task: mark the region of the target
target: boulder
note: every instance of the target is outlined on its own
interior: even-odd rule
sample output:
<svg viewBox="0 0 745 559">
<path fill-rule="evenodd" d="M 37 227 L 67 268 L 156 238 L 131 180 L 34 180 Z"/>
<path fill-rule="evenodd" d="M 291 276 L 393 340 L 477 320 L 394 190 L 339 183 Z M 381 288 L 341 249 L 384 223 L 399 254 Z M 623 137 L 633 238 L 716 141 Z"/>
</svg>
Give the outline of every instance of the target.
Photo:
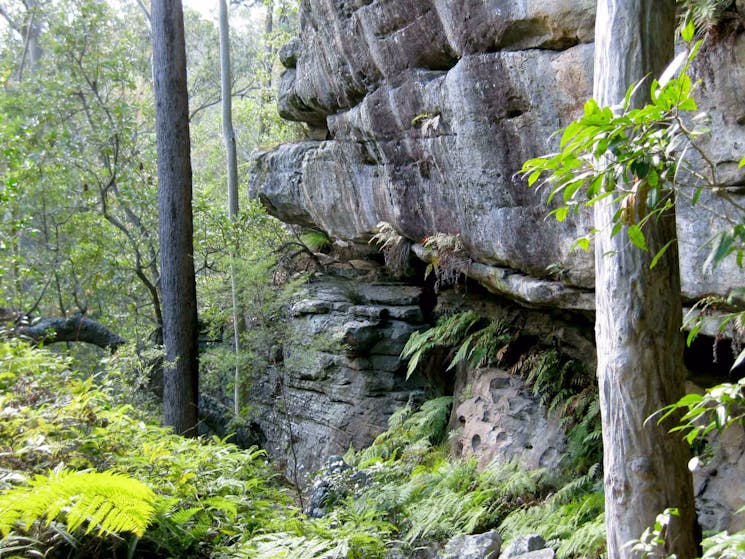
<svg viewBox="0 0 745 559">
<path fill-rule="evenodd" d="M 546 548 L 546 542 L 539 534 L 531 534 L 529 535 L 519 536 L 513 539 L 500 555 L 498 559 L 508 559 L 523 556 L 531 552 L 542 550 Z"/>
<path fill-rule="evenodd" d="M 437 559 L 498 559 L 501 545 L 501 539 L 496 529 L 482 534 L 470 535 L 460 535 L 455 537 L 448 541 L 443 550 L 437 555 Z"/>
<path fill-rule="evenodd" d="M 456 396 L 458 404 L 454 411 L 454 415 L 460 428 L 454 441 L 454 451 L 463 458 L 475 456 L 482 467 L 494 461 L 505 462 L 517 461 L 530 470 L 545 468 L 550 471 L 558 469 L 566 444 L 566 439 L 559 418 L 546 418 L 547 412 L 538 399 L 530 394 L 521 378 L 499 369 L 485 368 L 476 370 L 469 369 L 465 372 L 466 378 L 458 382 L 462 389 Z"/>
</svg>

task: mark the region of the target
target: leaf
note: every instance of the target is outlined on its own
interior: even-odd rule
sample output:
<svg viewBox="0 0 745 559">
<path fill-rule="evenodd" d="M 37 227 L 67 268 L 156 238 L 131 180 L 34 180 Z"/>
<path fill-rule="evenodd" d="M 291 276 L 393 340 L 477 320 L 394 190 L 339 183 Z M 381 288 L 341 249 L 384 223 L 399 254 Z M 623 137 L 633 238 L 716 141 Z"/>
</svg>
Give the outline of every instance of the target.
<svg viewBox="0 0 745 559">
<path fill-rule="evenodd" d="M 650 269 L 654 269 L 660 260 L 672 244 L 678 240 L 676 239 L 672 239 L 661 248 L 657 253 L 650 264 Z"/>
<path fill-rule="evenodd" d="M 745 363 L 745 349 L 743 349 L 739 354 L 732 366 L 730 370 L 733 371 Z"/>
<path fill-rule="evenodd" d="M 648 249 L 645 237 L 639 225 L 633 224 L 628 227 L 627 234 L 632 243 L 636 246 L 642 250 L 646 251 Z"/>
<path fill-rule="evenodd" d="M 703 189 L 702 187 L 698 187 L 694 193 L 693 198 L 692 196 L 691 204 L 694 205 L 698 202 L 702 193 Z"/>
<path fill-rule="evenodd" d="M 595 99 L 591 98 L 586 101 L 584 108 L 584 115 L 589 116 L 598 112 L 600 109 Z"/>
<path fill-rule="evenodd" d="M 692 17 L 681 30 L 681 37 L 685 42 L 690 43 L 694 37 L 695 31 L 695 27 Z"/>
<path fill-rule="evenodd" d="M 738 165 L 739 168 L 745 167 L 745 157 L 743 157 L 740 161 Z"/>
<path fill-rule="evenodd" d="M 0 534 L 6 534 L 18 523 L 28 528 L 35 522 L 45 519 L 47 525 L 62 515 L 69 530 L 73 531 L 87 522 L 86 534 L 96 530 L 99 535 L 112 533 L 131 532 L 141 538 L 154 516 L 156 496 L 150 488 L 136 479 L 114 472 L 74 472 L 62 470 L 49 476 L 37 475 L 28 487 L 19 487 L 6 492 L 0 496 Z"/>
<path fill-rule="evenodd" d="M 540 176 L 541 174 L 541 170 L 535 170 L 529 175 L 528 180 L 528 185 L 529 187 L 533 186 Z"/>
<path fill-rule="evenodd" d="M 578 247 L 585 252 L 588 252 L 590 247 L 590 239 L 587 237 L 583 237 L 576 240 L 572 247 L 573 250 L 576 247 Z"/>
<path fill-rule="evenodd" d="M 569 214 L 570 208 L 567 206 L 563 206 L 552 211 L 548 214 L 554 216 L 559 223 L 565 221 Z"/>
<path fill-rule="evenodd" d="M 734 243 L 734 237 L 728 232 L 723 232 L 716 237 L 714 248 L 711 250 L 704 263 L 704 269 L 714 268 L 729 254 Z"/>
<path fill-rule="evenodd" d="M 694 325 L 689 333 L 687 337 L 686 344 L 689 348 L 695 339 L 703 326 L 703 322 L 700 321 Z"/>
</svg>

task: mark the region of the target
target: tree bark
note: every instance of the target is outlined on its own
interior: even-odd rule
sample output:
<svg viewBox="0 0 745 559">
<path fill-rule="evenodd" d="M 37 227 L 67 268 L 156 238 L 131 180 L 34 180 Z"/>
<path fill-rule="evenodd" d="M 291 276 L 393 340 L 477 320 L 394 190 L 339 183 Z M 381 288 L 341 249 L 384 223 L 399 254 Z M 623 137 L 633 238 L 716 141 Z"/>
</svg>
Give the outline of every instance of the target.
<svg viewBox="0 0 745 559">
<path fill-rule="evenodd" d="M 183 16 L 182 0 L 153 0 L 151 11 L 153 50 L 153 68 L 156 108 L 156 128 L 159 186 L 159 231 L 161 255 L 161 284 L 163 323 L 163 333 L 166 355 L 164 366 L 164 422 L 178 433 L 196 437 L 198 414 L 198 335 L 196 293 L 193 250 L 192 180 Z"/>
<path fill-rule="evenodd" d="M 274 50 L 272 42 L 272 35 L 274 31 L 274 0 L 269 0 L 266 4 L 266 11 L 264 23 L 264 49 L 263 62 L 264 74 L 260 90 L 259 105 L 259 116 L 260 118 L 257 142 L 260 146 L 267 131 L 267 125 L 264 113 L 264 108 L 266 104 L 271 97 Z"/>
<path fill-rule="evenodd" d="M 237 218 L 239 209 L 236 138 L 232 121 L 232 78 L 230 50 L 228 8 L 226 0 L 219 0 L 220 60 L 221 80 L 222 116 L 223 135 L 226 152 L 226 167 L 228 198 L 228 215 L 230 222 L 234 223 Z M 236 362 L 234 368 L 234 414 L 237 418 L 240 412 L 241 400 L 240 369 L 239 364 L 240 340 L 243 329 L 243 322 L 240 316 L 240 310 L 235 263 L 235 249 L 231 246 L 230 261 L 233 337 Z"/>
<path fill-rule="evenodd" d="M 609 559 L 630 558 L 635 556 L 625 543 L 639 538 L 645 528 L 654 524 L 656 515 L 670 507 L 678 507 L 681 515 L 668 530 L 666 547 L 680 559 L 696 557 L 696 522 L 691 476 L 687 468 L 690 451 L 679 435 L 668 433 L 670 425 L 659 425 L 649 416 L 683 396 L 685 376 L 682 358 L 681 301 L 677 243 L 673 244 L 654 269 L 650 269 L 651 260 L 662 247 L 676 236 L 674 210 L 646 223 L 644 230 L 649 251 L 641 251 L 630 242 L 625 230 L 612 239 L 610 234 L 618 205 L 607 198 L 595 205 L 595 225 L 599 232 L 596 244 L 596 331 L 604 455 L 606 518 Z M 596 23 L 594 96 L 601 106 L 611 106 L 622 101 L 629 86 L 648 75 L 658 76 L 672 58 L 675 26 L 675 0 L 599 0 Z M 640 87 L 634 102 L 638 105 L 648 102 L 649 84 Z M 644 200 L 632 212 L 638 216 Z"/>
</svg>

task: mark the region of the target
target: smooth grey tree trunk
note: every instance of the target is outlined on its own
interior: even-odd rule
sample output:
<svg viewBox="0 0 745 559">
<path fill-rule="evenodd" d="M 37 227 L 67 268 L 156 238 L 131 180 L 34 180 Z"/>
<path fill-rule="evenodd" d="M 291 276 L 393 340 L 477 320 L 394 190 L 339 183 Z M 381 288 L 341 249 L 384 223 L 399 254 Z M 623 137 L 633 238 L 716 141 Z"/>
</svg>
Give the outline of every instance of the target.
<svg viewBox="0 0 745 559">
<path fill-rule="evenodd" d="M 266 134 L 267 129 L 267 125 L 264 113 L 264 109 L 266 104 L 271 97 L 274 50 L 272 42 L 272 35 L 274 31 L 274 10 L 275 4 L 274 0 L 270 0 L 265 3 L 266 9 L 264 24 L 264 53 L 263 60 L 264 76 L 262 81 L 259 102 L 259 118 L 258 145 L 260 146 Z"/>
<path fill-rule="evenodd" d="M 219 0 L 220 62 L 221 80 L 222 118 L 223 137 L 226 151 L 226 166 L 228 201 L 228 216 L 231 223 L 235 223 L 239 210 L 238 181 L 236 139 L 232 119 L 232 76 L 230 50 L 228 9 L 227 0 Z M 240 348 L 240 340 L 243 329 L 238 294 L 234 248 L 231 247 L 230 261 L 232 312 L 234 347 L 236 362 L 234 368 L 234 414 L 237 418 L 240 412 L 241 402 L 240 394 L 241 390 L 239 360 Z"/>
<path fill-rule="evenodd" d="M 625 544 L 639 538 L 644 529 L 654 524 L 656 515 L 671 507 L 680 508 L 681 517 L 673 523 L 667 535 L 669 553 L 675 553 L 678 559 L 688 559 L 696 556 L 696 526 L 691 477 L 686 466 L 691 452 L 678 434 L 668 434 L 669 425 L 660 426 L 649 416 L 683 396 L 685 376 L 682 359 L 681 300 L 677 243 L 673 244 L 655 268 L 650 270 L 651 259 L 662 247 L 676 236 L 674 210 L 650 222 L 643 228 L 650 251 L 641 251 L 630 242 L 625 230 L 611 239 L 612 219 L 618 207 L 607 199 L 595 205 L 595 226 L 600 231 L 596 243 L 596 333 L 604 454 L 606 517 L 609 559 L 630 558 L 635 556 Z M 620 103 L 630 85 L 648 75 L 659 76 L 674 55 L 675 0 L 598 0 L 596 25 L 594 97 L 601 106 Z M 650 81 L 640 88 L 634 103 L 646 104 Z"/>
<path fill-rule="evenodd" d="M 159 186 L 159 232 L 161 256 L 161 281 L 163 324 L 163 336 L 166 353 L 164 368 L 163 404 L 165 424 L 173 427 L 176 433 L 196 437 L 198 414 L 198 334 L 196 292 L 193 252 L 192 179 L 183 13 L 181 0 L 153 0 L 151 9 L 154 83 L 156 107 L 156 128 Z"/>
</svg>

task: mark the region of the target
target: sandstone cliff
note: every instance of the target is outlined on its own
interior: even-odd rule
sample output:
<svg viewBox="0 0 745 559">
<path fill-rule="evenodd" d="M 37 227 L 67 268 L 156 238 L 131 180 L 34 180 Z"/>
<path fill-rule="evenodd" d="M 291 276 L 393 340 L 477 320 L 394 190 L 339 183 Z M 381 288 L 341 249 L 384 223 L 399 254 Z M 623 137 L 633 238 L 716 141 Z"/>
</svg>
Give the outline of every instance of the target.
<svg viewBox="0 0 745 559">
<path fill-rule="evenodd" d="M 523 322 L 535 324 L 530 336 L 555 342 L 592 368 L 594 360 L 590 326 L 577 327 L 593 309 L 593 255 L 571 249 L 575 240 L 591 228 L 591 214 L 561 223 L 547 219 L 546 192 L 531 190 L 516 174 L 525 160 L 551 151 L 559 141 L 553 134 L 578 115 L 592 88 L 594 2 L 587 0 L 301 0 L 299 37 L 283 47 L 279 110 L 285 118 L 308 123 L 312 140 L 284 146 L 257 156 L 249 188 L 275 216 L 288 223 L 317 226 L 338 239 L 366 245 L 379 221 L 389 222 L 398 233 L 415 243 L 437 233 L 459 235 L 470 260 L 469 275 L 491 291 L 547 314 L 524 311 Z M 300 453 L 287 461 L 313 470 L 329 455 L 370 441 L 395 406 L 420 397 L 425 383 L 404 381 L 402 364 L 395 356 L 403 334 L 425 326 L 420 316 L 389 320 L 415 302 L 372 302 L 360 280 L 352 280 L 360 302 L 340 292 L 337 284 L 311 286 L 304 303 L 294 307 L 295 342 L 286 348 L 290 363 L 263 382 L 257 408 L 264 416 L 261 425 L 275 454 Z M 456 407 L 453 420 L 462 423 L 455 450 L 464 456 L 520 458 L 527 465 L 552 467 L 563 448 L 562 433 L 549 424 L 519 382 L 500 370 L 461 371 L 455 382 Z M 707 46 L 696 61 L 700 108 L 710 114 L 713 134 L 701 143 L 736 202 L 744 203 L 745 171 L 736 165 L 745 152 L 745 35 L 741 27 Z M 724 295 L 745 283 L 745 274 L 731 260 L 713 272 L 702 268 L 709 248 L 700 246 L 729 224 L 733 206 L 716 193 L 706 192 L 694 208 L 683 198 L 678 212 L 684 297 L 688 304 L 708 294 Z M 391 336 L 393 344 L 381 352 L 380 338 L 371 341 L 365 352 L 336 355 L 333 350 L 296 339 L 327 331 L 337 336 Z M 706 527 L 728 526 L 731 520 L 720 516 L 721 490 L 702 477 L 696 485 Z M 721 463 L 740 476 L 745 454 L 741 448 Z M 272 427 L 271 415 L 280 409 L 285 427 Z M 556 435 L 534 440 L 535 430 Z M 426 251 L 415 245 L 415 253 L 426 259 Z M 397 285 L 396 292 L 405 299 L 406 289 Z M 557 310 L 576 312 L 558 317 Z"/>
<path fill-rule="evenodd" d="M 251 186 L 273 213 L 286 222 L 317 225 L 333 236 L 365 243 L 379 220 L 391 223 L 399 233 L 417 242 L 437 232 L 459 234 L 474 262 L 499 267 L 499 274 L 545 278 L 548 269 L 559 270 L 560 285 L 590 290 L 593 284 L 593 256 L 572 249 L 573 241 L 591 228 L 590 214 L 562 224 L 546 219 L 545 194 L 527 188 L 525 181 L 515 176 L 524 160 L 550 151 L 558 140 L 551 135 L 577 115 L 592 89 L 594 2 L 565 0 L 506 2 L 502 0 L 307 0 L 300 3 L 301 35 L 283 49 L 282 59 L 287 68 L 281 80 L 280 113 L 286 118 L 307 122 L 319 140 L 284 146 L 257 158 Z M 745 172 L 736 166 L 745 149 L 745 35 L 740 31 L 707 48 L 697 60 L 701 109 L 710 113 L 714 132 L 703 146 L 711 155 L 723 182 L 745 187 Z M 734 286 L 742 285 L 745 275 L 732 262 L 712 273 L 702 268 L 708 250 L 700 247 L 727 224 L 719 217 L 733 211 L 729 203 L 708 192 L 694 208 L 682 200 L 679 216 L 683 284 L 685 299 L 692 300 L 711 293 L 725 294 Z M 585 304 L 548 298 L 537 303 L 580 308 Z M 530 303 L 513 284 L 495 289 Z"/>
</svg>

